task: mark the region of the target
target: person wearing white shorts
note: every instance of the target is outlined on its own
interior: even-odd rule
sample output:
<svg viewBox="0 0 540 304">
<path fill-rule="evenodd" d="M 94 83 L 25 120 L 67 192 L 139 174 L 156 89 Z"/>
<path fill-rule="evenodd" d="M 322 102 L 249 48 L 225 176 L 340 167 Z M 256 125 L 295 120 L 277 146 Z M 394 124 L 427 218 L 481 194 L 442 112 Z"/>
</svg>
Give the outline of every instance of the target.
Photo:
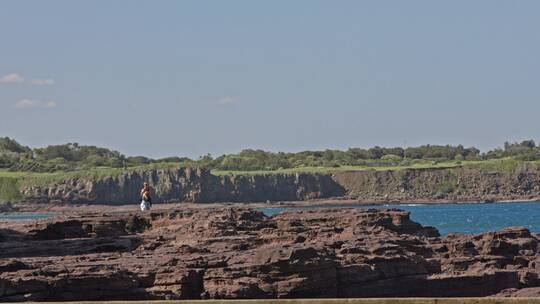
<svg viewBox="0 0 540 304">
<path fill-rule="evenodd" d="M 149 185 L 145 182 L 142 189 L 140 193 L 142 200 L 140 205 L 141 211 L 145 211 L 150 210 L 152 205 L 151 194 L 151 189 Z"/>
</svg>

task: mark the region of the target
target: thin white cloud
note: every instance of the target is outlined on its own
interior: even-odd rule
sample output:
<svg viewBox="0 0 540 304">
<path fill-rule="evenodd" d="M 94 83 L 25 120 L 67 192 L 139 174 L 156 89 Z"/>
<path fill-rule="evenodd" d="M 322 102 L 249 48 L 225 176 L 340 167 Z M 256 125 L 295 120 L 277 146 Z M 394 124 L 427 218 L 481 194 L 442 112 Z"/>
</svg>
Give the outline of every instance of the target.
<svg viewBox="0 0 540 304">
<path fill-rule="evenodd" d="M 34 85 L 53 85 L 55 84 L 55 80 L 53 79 L 35 79 L 30 81 L 30 83 Z"/>
<path fill-rule="evenodd" d="M 238 98 L 236 97 L 230 96 L 226 96 L 219 99 L 218 99 L 217 103 L 223 105 L 228 105 L 233 104 L 238 102 Z"/>
<path fill-rule="evenodd" d="M 0 83 L 10 84 L 17 83 L 22 83 L 24 82 L 24 78 L 20 75 L 16 73 L 11 73 L 0 78 Z"/>
<path fill-rule="evenodd" d="M 12 73 L 4 76 L 0 77 L 0 83 L 5 84 L 27 83 L 31 85 L 41 85 L 39 86 L 48 85 L 53 85 L 55 84 L 55 80 L 50 78 L 37 79 L 27 80 L 21 75 L 17 73 Z"/>
<path fill-rule="evenodd" d="M 14 104 L 13 107 L 19 109 L 25 109 L 46 108 L 55 108 L 57 104 L 56 103 L 55 101 L 44 101 L 29 99 L 21 99 Z"/>
</svg>

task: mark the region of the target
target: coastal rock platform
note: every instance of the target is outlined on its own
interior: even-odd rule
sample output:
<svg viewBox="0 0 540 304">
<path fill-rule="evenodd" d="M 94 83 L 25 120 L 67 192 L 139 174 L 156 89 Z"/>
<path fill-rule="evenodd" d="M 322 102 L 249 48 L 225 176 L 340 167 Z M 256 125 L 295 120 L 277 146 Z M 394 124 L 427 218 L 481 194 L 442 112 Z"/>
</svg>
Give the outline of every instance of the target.
<svg viewBox="0 0 540 304">
<path fill-rule="evenodd" d="M 395 209 L 316 209 L 286 212 L 269 218 L 255 209 L 232 207 L 210 207 L 161 210 L 143 213 L 133 211 L 89 212 L 59 216 L 52 219 L 20 223 L 0 222 L 0 301 L 48 301 L 172 299 L 240 299 L 398 297 L 467 297 L 537 295 L 540 284 L 540 258 L 537 235 L 518 227 L 474 235 L 455 234 L 441 237 L 435 228 L 423 226 L 411 220 L 408 212 Z"/>
</svg>

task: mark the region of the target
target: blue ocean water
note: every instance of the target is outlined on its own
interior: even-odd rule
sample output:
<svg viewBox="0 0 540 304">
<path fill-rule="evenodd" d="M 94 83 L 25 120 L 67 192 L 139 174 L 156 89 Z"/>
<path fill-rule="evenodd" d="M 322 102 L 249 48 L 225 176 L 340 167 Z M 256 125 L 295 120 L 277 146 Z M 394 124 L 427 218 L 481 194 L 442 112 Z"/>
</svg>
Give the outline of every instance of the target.
<svg viewBox="0 0 540 304">
<path fill-rule="evenodd" d="M 10 213 L 0 214 L 0 220 L 31 220 L 48 218 L 53 216 L 53 214 L 51 213 L 30 213 L 28 212 L 24 213 L 20 212 L 22 213 Z"/>
<path fill-rule="evenodd" d="M 393 208 L 411 211 L 411 219 L 426 226 L 435 226 L 443 236 L 453 232 L 458 233 L 478 233 L 497 230 L 505 227 L 514 226 L 520 226 L 525 227 L 534 232 L 540 233 L 540 202 L 513 202 L 509 203 L 469 204 L 396 204 L 369 206 L 362 205 L 325 206 L 301 207 L 302 209 L 309 208 Z M 269 216 L 289 210 L 298 208 L 281 208 L 273 207 L 259 209 Z"/>
</svg>

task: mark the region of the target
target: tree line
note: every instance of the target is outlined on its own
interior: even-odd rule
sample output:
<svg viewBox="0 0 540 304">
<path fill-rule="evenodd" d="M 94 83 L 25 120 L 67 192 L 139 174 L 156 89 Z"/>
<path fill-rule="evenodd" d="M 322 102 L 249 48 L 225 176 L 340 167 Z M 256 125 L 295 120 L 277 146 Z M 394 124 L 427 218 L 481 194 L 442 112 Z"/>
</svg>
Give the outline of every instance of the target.
<svg viewBox="0 0 540 304">
<path fill-rule="evenodd" d="M 527 140 L 517 143 L 506 142 L 503 147 L 495 149 L 482 153 L 479 149 L 472 147 L 465 148 L 461 145 L 424 145 L 416 147 L 392 147 L 352 148 L 345 150 L 304 151 L 295 153 L 271 152 L 261 150 L 247 149 L 235 154 L 228 154 L 215 157 L 209 154 L 202 156 L 197 159 L 176 156 L 158 159 L 154 159 L 142 156 L 126 156 L 117 151 L 101 147 L 82 145 L 71 143 L 32 149 L 19 143 L 13 139 L 6 137 L 0 139 L 0 168 L 15 171 L 47 172 L 84 170 L 98 167 L 125 168 L 148 164 L 165 163 L 176 163 L 186 166 L 199 166 L 211 169 L 248 171 L 261 170 L 272 170 L 292 168 L 311 167 L 370 166 L 406 165 L 412 161 L 422 160 L 437 161 L 459 161 L 496 159 L 510 157 L 524 161 L 540 160 L 540 147 L 532 140 Z"/>
</svg>

